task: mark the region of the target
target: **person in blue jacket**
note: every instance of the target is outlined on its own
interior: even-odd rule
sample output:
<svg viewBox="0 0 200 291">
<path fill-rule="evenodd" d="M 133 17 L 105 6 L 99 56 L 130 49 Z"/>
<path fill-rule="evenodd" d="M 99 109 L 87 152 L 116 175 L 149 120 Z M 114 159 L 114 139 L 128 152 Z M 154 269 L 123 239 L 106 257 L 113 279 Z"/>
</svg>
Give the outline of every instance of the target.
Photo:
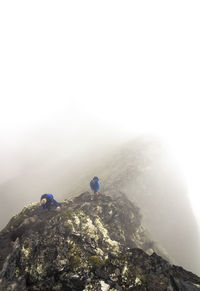
<svg viewBox="0 0 200 291">
<path fill-rule="evenodd" d="M 94 176 L 94 177 L 90 182 L 90 186 L 91 190 L 95 193 L 93 194 L 98 194 L 100 186 L 100 183 L 98 177 Z"/>
<path fill-rule="evenodd" d="M 52 194 L 48 193 L 44 194 L 41 196 L 40 202 L 44 211 L 45 209 L 49 210 L 51 209 L 54 208 L 58 211 L 62 210 L 61 209 L 60 205 L 54 198 Z"/>
</svg>

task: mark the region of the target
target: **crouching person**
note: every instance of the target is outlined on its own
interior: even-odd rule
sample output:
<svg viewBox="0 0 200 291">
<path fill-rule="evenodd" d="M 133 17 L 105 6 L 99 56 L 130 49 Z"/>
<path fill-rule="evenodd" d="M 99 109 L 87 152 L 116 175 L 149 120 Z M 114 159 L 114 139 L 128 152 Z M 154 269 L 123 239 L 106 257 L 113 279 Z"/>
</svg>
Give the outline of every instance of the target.
<svg viewBox="0 0 200 291">
<path fill-rule="evenodd" d="M 44 210 L 46 209 L 48 210 L 52 209 L 56 209 L 56 211 L 60 211 L 61 209 L 60 205 L 54 198 L 52 194 L 46 193 L 48 194 L 43 194 L 41 197 L 40 201 L 41 205 Z"/>
</svg>

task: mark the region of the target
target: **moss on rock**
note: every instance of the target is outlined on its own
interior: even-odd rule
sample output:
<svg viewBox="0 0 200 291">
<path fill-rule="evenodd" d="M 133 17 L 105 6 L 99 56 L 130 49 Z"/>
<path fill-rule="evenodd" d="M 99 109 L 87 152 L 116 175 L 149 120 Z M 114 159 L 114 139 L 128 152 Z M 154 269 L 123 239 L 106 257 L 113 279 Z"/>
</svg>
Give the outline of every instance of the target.
<svg viewBox="0 0 200 291">
<path fill-rule="evenodd" d="M 103 260 L 101 257 L 97 256 L 92 256 L 88 257 L 88 259 L 89 263 L 93 266 L 91 267 L 96 267 L 105 265 L 106 264 L 106 260 Z"/>
<path fill-rule="evenodd" d="M 16 228 L 14 237 L 13 231 L 9 231 L 0 233 L 0 259 L 5 262 L 0 273 L 1 291 L 10 290 L 10 285 L 15 286 L 15 291 L 56 290 L 108 290 L 130 290 L 130 288 L 142 288 L 139 290 L 170 290 L 170 284 L 177 284 L 177 290 L 181 290 L 182 282 L 195 288 L 199 285 L 200 279 L 196 276 L 180 268 L 173 266 L 154 253 L 150 257 L 141 249 L 132 247 L 136 245 L 149 247 L 151 241 L 144 235 L 144 229 L 135 227 L 135 218 L 137 214 L 127 200 L 122 197 L 114 200 L 110 197 L 100 194 L 92 200 L 90 194 L 84 193 L 67 204 L 63 205 L 61 212 L 41 211 L 37 205 L 26 208 L 17 216 L 10 221 L 10 228 Z M 22 225 L 27 225 L 23 229 Z"/>
</svg>

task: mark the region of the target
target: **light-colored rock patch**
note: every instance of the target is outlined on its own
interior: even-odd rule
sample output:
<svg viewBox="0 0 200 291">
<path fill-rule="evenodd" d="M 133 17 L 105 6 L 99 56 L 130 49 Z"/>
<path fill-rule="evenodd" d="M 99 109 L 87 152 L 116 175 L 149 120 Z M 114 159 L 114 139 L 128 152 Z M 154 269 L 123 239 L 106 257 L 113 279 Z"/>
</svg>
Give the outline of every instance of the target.
<svg viewBox="0 0 200 291">
<path fill-rule="evenodd" d="M 100 282 L 101 286 L 101 291 L 109 291 L 110 287 L 111 286 L 105 283 L 105 282 L 101 280 Z"/>
<path fill-rule="evenodd" d="M 21 250 L 25 256 L 27 258 L 29 255 L 29 250 L 25 248 L 24 249 L 24 245 Z"/>
<path fill-rule="evenodd" d="M 111 240 L 108 234 L 108 232 L 106 228 L 105 229 L 99 218 L 96 218 L 95 220 L 95 224 L 99 230 L 102 234 L 104 238 L 105 241 L 111 246 L 112 246 L 112 247 L 115 252 L 119 252 L 119 243 L 117 241 L 113 240 Z"/>
<path fill-rule="evenodd" d="M 141 281 L 137 276 L 135 280 L 135 285 L 141 285 L 143 283 Z"/>
</svg>

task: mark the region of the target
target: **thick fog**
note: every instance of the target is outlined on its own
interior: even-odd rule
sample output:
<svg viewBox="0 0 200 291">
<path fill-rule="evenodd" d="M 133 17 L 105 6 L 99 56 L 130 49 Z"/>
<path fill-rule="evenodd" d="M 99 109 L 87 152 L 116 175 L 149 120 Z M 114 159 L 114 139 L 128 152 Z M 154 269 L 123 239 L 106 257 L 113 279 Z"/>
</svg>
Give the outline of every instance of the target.
<svg viewBox="0 0 200 291">
<path fill-rule="evenodd" d="M 67 2 L 35 1 L 31 3 L 24 1 L 0 2 L 0 96 L 1 100 L 0 109 L 0 190 L 1 200 L 0 213 L 1 217 L 0 226 L 4 226 L 12 215 L 19 211 L 28 203 L 39 201 L 40 195 L 46 192 L 52 192 L 59 201 L 73 194 L 72 189 L 80 189 L 78 184 L 75 188 L 77 178 L 88 177 L 92 166 L 98 171 L 98 163 L 106 160 L 124 144 L 138 135 L 156 136 L 166 147 L 182 174 L 189 198 L 188 207 L 192 207 L 196 221 L 200 226 L 200 187 L 199 182 L 200 164 L 199 103 L 200 89 L 199 84 L 200 50 L 199 29 L 200 25 L 199 10 L 199 2 L 169 1 L 162 3 L 158 1 L 133 2 L 105 1 L 98 2 L 86 1 Z"/>
<path fill-rule="evenodd" d="M 76 125 L 71 122 L 65 120 L 65 123 L 61 123 L 54 127 L 53 121 L 49 126 L 32 131 L 27 132 L 21 142 L 17 147 L 10 145 L 10 152 L 6 149 L 2 150 L 1 156 L 3 163 L 1 163 L 1 172 L 5 174 L 1 178 L 0 190 L 1 200 L 1 228 L 11 217 L 11 216 L 20 210 L 26 205 L 32 202 L 39 202 L 41 195 L 45 193 L 53 193 L 58 200 L 63 200 L 70 196 L 69 189 L 75 184 L 80 182 L 81 176 L 85 176 L 88 171 L 88 167 L 100 161 L 101 157 L 105 159 L 106 155 L 112 155 L 113 150 L 125 141 L 127 137 L 123 133 L 104 126 L 98 122 L 93 120 L 86 122 L 82 121 L 81 125 Z"/>
</svg>

